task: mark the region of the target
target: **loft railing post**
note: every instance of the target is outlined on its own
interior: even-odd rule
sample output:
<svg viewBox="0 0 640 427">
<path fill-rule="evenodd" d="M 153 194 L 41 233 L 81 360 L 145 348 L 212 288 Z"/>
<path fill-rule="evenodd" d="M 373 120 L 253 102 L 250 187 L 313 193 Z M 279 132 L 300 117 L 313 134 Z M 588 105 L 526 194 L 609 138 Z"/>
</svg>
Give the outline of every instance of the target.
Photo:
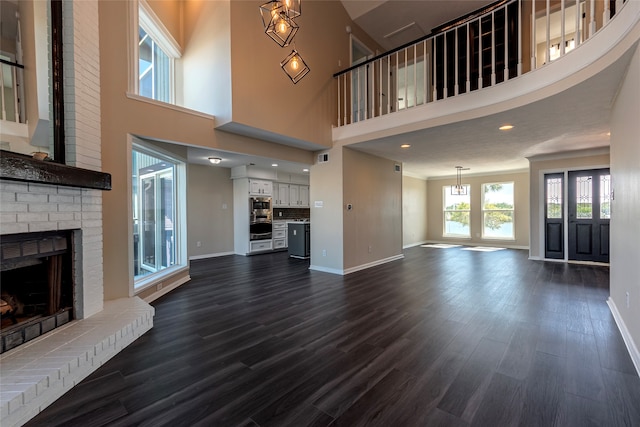
<svg viewBox="0 0 640 427">
<path fill-rule="evenodd" d="M 590 38 L 591 37 L 595 34 L 596 30 L 595 11 L 595 0 L 590 0 L 590 18 L 589 29 L 589 33 L 588 37 Z"/>
<path fill-rule="evenodd" d="M 546 41 L 545 60 L 544 64 L 548 64 L 551 62 L 550 57 L 550 0 L 546 0 Z"/>
<path fill-rule="evenodd" d="M 454 95 L 459 95 L 459 83 L 458 85 L 459 77 L 459 40 L 458 35 L 459 29 L 455 28 L 453 31 L 455 32 L 455 55 L 454 64 L 455 68 L 454 77 Z"/>
<path fill-rule="evenodd" d="M 537 54 L 536 49 L 537 51 L 536 40 L 536 21 L 535 17 L 536 13 L 536 2 L 532 0 L 531 23 L 530 39 L 531 49 L 531 72 L 537 68 L 537 60 L 536 58 Z"/>
<path fill-rule="evenodd" d="M 391 55 L 387 55 L 387 94 L 386 98 L 387 104 L 387 113 L 391 113 L 391 99 L 392 95 L 391 82 L 391 75 L 392 71 L 391 60 Z"/>
<path fill-rule="evenodd" d="M 607 0 L 603 0 L 604 5 L 603 20 L 603 26 L 607 24 L 610 19 L 610 8 L 609 1 Z"/>
<path fill-rule="evenodd" d="M 1 114 L 2 114 L 1 118 L 2 120 L 6 120 L 5 93 L 5 86 L 4 84 L 0 84 L 0 102 L 2 102 L 2 109 Z M 4 74 L 4 68 L 0 63 L 0 82 L 4 82 L 5 81 Z"/>
<path fill-rule="evenodd" d="M 505 47 L 504 54 L 504 81 L 506 82 L 509 78 L 509 32 L 508 9 L 508 5 L 504 5 L 504 14 L 505 18 L 504 23 L 504 43 Z"/>
<path fill-rule="evenodd" d="M 423 73 L 423 104 L 428 104 L 428 81 L 429 59 L 427 51 L 427 40 L 423 40 L 423 56 L 424 60 Z"/>
<path fill-rule="evenodd" d="M 491 51 L 491 55 L 492 61 L 491 68 L 492 66 L 491 83 L 493 87 L 496 83 L 496 43 L 495 32 L 496 34 L 495 27 L 495 12 L 492 12 L 491 17 L 491 23 L 492 27 L 491 34 L 491 44 L 492 42 Z"/>
<path fill-rule="evenodd" d="M 580 29 L 580 21 L 581 17 L 580 6 L 580 0 L 576 0 L 576 19 L 575 23 L 576 31 L 576 36 L 575 34 L 576 41 L 575 45 L 576 47 L 581 43 L 582 39 L 582 32 Z"/>
<path fill-rule="evenodd" d="M 437 37 L 434 37 L 432 42 L 433 48 L 433 89 L 433 101 L 437 101 L 437 74 L 438 76 L 437 69 Z"/>
<path fill-rule="evenodd" d="M 470 46 L 471 42 L 470 29 L 469 22 L 467 22 L 466 27 L 466 93 L 469 93 L 471 89 L 470 74 L 470 64 L 471 60 L 470 55 Z"/>
<path fill-rule="evenodd" d="M 561 30 L 560 51 L 560 55 L 564 57 L 566 51 L 565 46 L 565 32 L 566 28 L 565 23 L 566 19 L 565 18 L 565 0 L 561 0 Z"/>
<path fill-rule="evenodd" d="M 417 89 L 417 46 L 418 45 L 414 44 L 414 50 L 413 54 L 414 58 L 414 70 L 413 74 L 414 78 L 414 106 L 418 106 Z"/>
<path fill-rule="evenodd" d="M 443 35 L 443 99 L 448 98 L 448 66 L 447 55 L 448 49 L 446 31 Z"/>
<path fill-rule="evenodd" d="M 370 78 L 369 80 L 370 69 L 369 64 L 363 65 L 364 77 L 364 105 L 364 118 L 365 120 L 369 118 L 369 103 L 370 89 L 369 84 Z"/>
<path fill-rule="evenodd" d="M 478 81 L 478 89 L 482 89 L 483 85 L 483 57 L 482 53 L 483 49 L 483 45 L 482 40 L 483 42 L 482 22 L 482 18 L 478 18 L 478 23 L 479 35 L 478 33 L 479 45 L 478 55 L 479 59 L 478 61 L 479 65 L 478 72 L 479 76 Z"/>
<path fill-rule="evenodd" d="M 405 74 L 404 81 L 404 108 L 407 109 L 408 107 L 408 48 L 404 48 L 404 76 Z"/>
<path fill-rule="evenodd" d="M 383 93 L 383 68 L 382 59 L 381 57 L 378 61 L 379 65 L 379 94 L 378 98 L 379 110 L 379 116 L 383 115 L 382 103 L 383 101 L 382 97 Z"/>
<path fill-rule="evenodd" d="M 338 93 L 336 97 L 336 98 L 338 101 L 338 127 L 340 127 L 341 126 L 340 121 L 340 77 L 342 77 L 343 76 L 338 76 L 338 81 L 336 86 L 338 87 Z"/>
<path fill-rule="evenodd" d="M 522 73 L 522 0 L 518 0 L 518 27 L 517 31 L 518 37 L 518 55 L 517 70 L 517 74 L 519 77 Z"/>
<path fill-rule="evenodd" d="M 348 96 L 347 91 L 347 76 L 348 72 L 343 75 L 343 125 L 344 125 L 348 124 L 347 119 L 347 100 Z"/>
</svg>

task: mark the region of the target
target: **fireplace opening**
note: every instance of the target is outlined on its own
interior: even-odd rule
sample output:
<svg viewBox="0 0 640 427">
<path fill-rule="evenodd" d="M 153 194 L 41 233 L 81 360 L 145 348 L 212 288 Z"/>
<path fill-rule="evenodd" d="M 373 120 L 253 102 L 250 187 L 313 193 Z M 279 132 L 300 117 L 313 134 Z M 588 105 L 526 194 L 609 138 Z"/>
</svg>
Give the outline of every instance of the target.
<svg viewBox="0 0 640 427">
<path fill-rule="evenodd" d="M 63 325 L 73 319 L 74 284 L 73 279 L 73 256 L 71 231 L 28 233 L 2 236 L 0 277 L 1 289 L 0 301 L 1 339 L 1 352 L 5 352 Z"/>
</svg>

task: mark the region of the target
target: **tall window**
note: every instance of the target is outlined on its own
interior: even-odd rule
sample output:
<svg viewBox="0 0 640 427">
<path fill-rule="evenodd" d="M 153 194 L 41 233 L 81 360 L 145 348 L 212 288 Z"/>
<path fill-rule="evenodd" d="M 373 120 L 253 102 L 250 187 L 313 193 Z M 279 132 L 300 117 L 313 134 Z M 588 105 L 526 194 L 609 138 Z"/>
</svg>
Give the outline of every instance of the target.
<svg viewBox="0 0 640 427">
<path fill-rule="evenodd" d="M 452 186 L 443 186 L 443 202 L 444 210 L 443 214 L 444 222 L 444 226 L 443 235 L 451 237 L 470 237 L 470 193 L 469 186 L 465 185 L 466 188 L 465 195 L 452 195 Z"/>
<path fill-rule="evenodd" d="M 178 161 L 136 145 L 132 151 L 132 193 L 134 245 L 134 266 L 135 286 L 139 287 L 143 284 L 140 279 L 162 271 L 173 266 L 184 264 L 182 260 L 181 241 L 182 235 L 179 204 L 183 199 L 179 196 L 181 192 L 179 186 L 179 173 L 182 163 Z"/>
<path fill-rule="evenodd" d="M 483 210 L 483 238 L 508 239 L 514 239 L 514 182 L 506 182 L 504 183 L 490 183 L 482 185 L 483 195 L 482 212 Z"/>
<path fill-rule="evenodd" d="M 150 7 L 144 0 L 140 0 L 138 11 L 138 47 L 137 51 L 138 73 L 138 95 L 169 103 L 174 103 L 174 60 L 181 55 L 180 48 Z"/>
</svg>

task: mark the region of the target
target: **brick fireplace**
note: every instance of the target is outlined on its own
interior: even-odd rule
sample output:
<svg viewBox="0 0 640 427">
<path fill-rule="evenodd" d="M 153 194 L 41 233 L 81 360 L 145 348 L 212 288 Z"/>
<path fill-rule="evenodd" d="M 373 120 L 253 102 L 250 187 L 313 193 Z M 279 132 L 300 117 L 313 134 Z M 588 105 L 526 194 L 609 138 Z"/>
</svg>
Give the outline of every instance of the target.
<svg viewBox="0 0 640 427">
<path fill-rule="evenodd" d="M 93 185 L 101 177 L 101 154 L 103 147 L 101 139 L 100 84 L 98 1 L 79 2 L 62 0 L 62 13 L 65 24 L 63 35 L 64 102 L 65 164 L 41 161 L 6 151 L 0 153 L 0 241 L 8 241 L 20 234 L 20 239 L 59 233 L 68 235 L 72 249 L 68 256 L 72 257 L 70 277 L 73 282 L 71 307 L 72 316 L 52 330 L 46 325 L 44 333 L 0 354 L 0 417 L 3 426 L 21 426 L 153 326 L 154 308 L 137 297 L 104 301 L 104 295 L 103 258 L 109 254 L 103 253 L 103 191 L 110 189 L 110 179 L 107 185 Z"/>
</svg>

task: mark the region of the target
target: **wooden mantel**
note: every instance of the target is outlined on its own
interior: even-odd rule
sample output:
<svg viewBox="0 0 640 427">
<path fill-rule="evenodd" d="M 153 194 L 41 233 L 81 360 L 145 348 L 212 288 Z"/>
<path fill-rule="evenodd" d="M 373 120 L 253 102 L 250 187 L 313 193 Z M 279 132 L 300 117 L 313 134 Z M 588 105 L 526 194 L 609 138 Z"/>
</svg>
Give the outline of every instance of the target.
<svg viewBox="0 0 640 427">
<path fill-rule="evenodd" d="M 45 160 L 36 160 L 30 156 L 3 150 L 0 150 L 0 179 L 48 184 L 53 185 L 104 190 L 111 190 L 111 174 L 87 169 L 80 168 Z"/>
</svg>

